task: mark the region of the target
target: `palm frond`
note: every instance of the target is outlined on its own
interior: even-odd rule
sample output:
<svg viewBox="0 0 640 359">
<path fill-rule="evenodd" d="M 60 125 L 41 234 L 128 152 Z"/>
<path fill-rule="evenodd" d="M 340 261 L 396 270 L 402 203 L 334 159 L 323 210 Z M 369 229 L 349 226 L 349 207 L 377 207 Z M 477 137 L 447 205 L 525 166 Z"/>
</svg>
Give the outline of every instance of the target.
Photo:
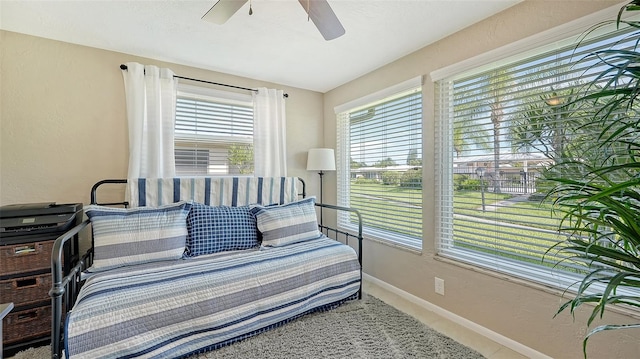
<svg viewBox="0 0 640 359">
<path fill-rule="evenodd" d="M 564 153 L 562 160 L 547 169 L 545 180 L 554 185 L 548 190 L 544 199 L 552 204 L 554 214 L 559 216 L 558 232 L 566 238 L 551 246 L 545 253 L 545 257 L 552 249 L 561 258 L 558 262 L 571 261 L 585 267 L 586 274 L 573 287 L 575 296 L 561 304 L 555 316 L 567 310 L 575 317 L 576 310 L 584 304 L 591 304 L 591 312 L 587 322 L 588 327 L 598 318 L 603 318 L 608 306 L 617 304 L 640 309 L 640 161 L 640 109 L 636 100 L 640 94 L 640 54 L 637 50 L 638 39 L 632 49 L 608 49 L 596 51 L 580 59 L 590 64 L 587 71 L 599 71 L 594 79 L 583 87 L 583 94 L 564 106 L 591 108 L 591 121 L 579 123 L 573 131 L 585 133 L 597 133 L 591 140 L 583 138 L 585 142 L 575 146 L 573 152 Z M 631 36 L 640 37 L 640 21 L 621 20 L 624 12 L 640 10 L 640 0 L 634 0 L 622 7 L 615 22 L 618 26 L 628 25 L 637 30 Z M 601 325 L 590 331 L 583 341 L 583 351 L 586 358 L 587 340 L 594 334 L 607 330 L 640 328 L 640 324 L 622 325 Z M 610 21 L 593 26 L 587 33 L 592 32 Z M 585 149 L 592 156 L 584 156 Z"/>
<path fill-rule="evenodd" d="M 604 331 L 613 330 L 629 329 L 640 328 L 640 324 L 628 324 L 614 325 L 608 324 L 610 325 L 605 325 L 599 326 L 595 328 L 588 333 L 583 341 L 583 352 L 585 359 L 587 356 L 587 342 L 589 338 L 593 335 Z"/>
</svg>

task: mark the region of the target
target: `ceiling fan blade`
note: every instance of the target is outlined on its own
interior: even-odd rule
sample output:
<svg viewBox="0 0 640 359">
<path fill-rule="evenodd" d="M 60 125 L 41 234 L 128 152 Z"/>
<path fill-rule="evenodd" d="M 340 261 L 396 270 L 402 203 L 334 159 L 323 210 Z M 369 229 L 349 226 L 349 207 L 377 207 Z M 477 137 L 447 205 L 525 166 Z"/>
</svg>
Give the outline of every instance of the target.
<svg viewBox="0 0 640 359">
<path fill-rule="evenodd" d="M 335 14 L 326 0 L 298 0 L 322 35 L 327 41 L 341 36 L 345 34 L 345 30 Z"/>
<path fill-rule="evenodd" d="M 220 0 L 214 4 L 202 18 L 203 20 L 215 23 L 216 24 L 223 24 L 245 4 L 249 0 Z"/>
</svg>

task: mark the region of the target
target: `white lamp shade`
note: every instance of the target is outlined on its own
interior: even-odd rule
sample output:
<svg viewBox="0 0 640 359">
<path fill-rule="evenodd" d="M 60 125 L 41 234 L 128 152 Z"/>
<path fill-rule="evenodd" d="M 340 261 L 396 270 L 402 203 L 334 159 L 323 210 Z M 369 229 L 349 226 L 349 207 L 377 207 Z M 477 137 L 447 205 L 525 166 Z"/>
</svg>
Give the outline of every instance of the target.
<svg viewBox="0 0 640 359">
<path fill-rule="evenodd" d="M 327 148 L 315 148 L 309 150 L 308 154 L 307 165 L 307 170 L 326 171 L 332 171 L 336 170 L 335 163 L 334 150 Z"/>
</svg>

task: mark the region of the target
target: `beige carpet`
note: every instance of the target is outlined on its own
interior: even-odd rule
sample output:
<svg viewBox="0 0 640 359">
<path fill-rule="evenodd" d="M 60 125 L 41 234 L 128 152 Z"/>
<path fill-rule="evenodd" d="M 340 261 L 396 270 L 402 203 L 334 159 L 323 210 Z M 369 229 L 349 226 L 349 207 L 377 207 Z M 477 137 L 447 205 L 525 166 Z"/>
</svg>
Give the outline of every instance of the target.
<svg viewBox="0 0 640 359">
<path fill-rule="evenodd" d="M 259 359 L 283 358 L 291 359 L 340 358 L 373 359 L 435 358 L 468 359 L 484 358 L 481 354 L 426 326 L 414 318 L 405 314 L 370 295 L 364 295 L 363 300 L 350 302 L 330 311 L 307 315 L 283 326 L 211 352 L 194 356 L 190 359 Z M 19 352 L 13 359 L 44 359 L 49 357 L 49 346 Z"/>
<path fill-rule="evenodd" d="M 15 356 L 7 358 L 9 359 L 13 358 L 20 359 L 42 359 L 51 357 L 50 352 L 50 346 L 43 346 L 45 347 L 31 348 L 27 349 L 18 353 Z"/>
</svg>

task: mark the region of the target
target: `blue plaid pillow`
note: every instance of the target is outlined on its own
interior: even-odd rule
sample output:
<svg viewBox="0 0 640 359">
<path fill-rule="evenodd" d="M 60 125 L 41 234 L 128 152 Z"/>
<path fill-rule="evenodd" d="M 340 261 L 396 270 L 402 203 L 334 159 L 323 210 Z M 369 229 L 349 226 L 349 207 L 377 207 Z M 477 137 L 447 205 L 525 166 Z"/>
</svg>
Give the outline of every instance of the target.
<svg viewBox="0 0 640 359">
<path fill-rule="evenodd" d="M 257 228 L 255 216 L 250 211 L 248 206 L 233 207 L 225 206 L 209 206 L 194 202 L 186 221 L 188 234 L 186 241 L 185 257 L 193 257 L 225 251 L 247 249 L 259 246 Z"/>
</svg>

